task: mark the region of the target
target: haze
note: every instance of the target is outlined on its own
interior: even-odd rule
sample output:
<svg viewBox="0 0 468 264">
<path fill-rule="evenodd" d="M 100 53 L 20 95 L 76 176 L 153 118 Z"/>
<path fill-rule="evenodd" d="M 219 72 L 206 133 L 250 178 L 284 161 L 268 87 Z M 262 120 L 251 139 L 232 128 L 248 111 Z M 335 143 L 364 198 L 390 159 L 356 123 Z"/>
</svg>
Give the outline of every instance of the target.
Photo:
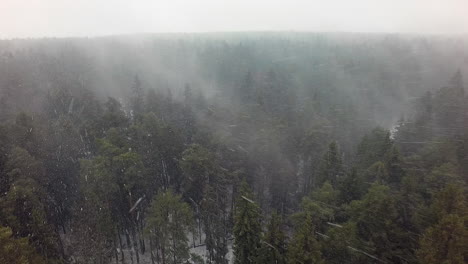
<svg viewBox="0 0 468 264">
<path fill-rule="evenodd" d="M 291 0 L 287 1 L 271 0 L 228 0 L 224 1 L 206 0 L 190 1 L 176 0 L 166 1 L 138 0 L 134 1 L 122 0 L 2 0 L 0 7 L 0 38 L 57 37 L 82 36 L 92 36 L 157 32 L 209 32 L 232 31 L 307 31 L 409 33 L 436 34 L 466 34 L 468 30 L 468 17 L 466 13 L 468 2 L 463 0 L 384 0 L 380 1 L 370 0 L 343 1 L 335 0 L 328 1 L 316 0 Z"/>
</svg>

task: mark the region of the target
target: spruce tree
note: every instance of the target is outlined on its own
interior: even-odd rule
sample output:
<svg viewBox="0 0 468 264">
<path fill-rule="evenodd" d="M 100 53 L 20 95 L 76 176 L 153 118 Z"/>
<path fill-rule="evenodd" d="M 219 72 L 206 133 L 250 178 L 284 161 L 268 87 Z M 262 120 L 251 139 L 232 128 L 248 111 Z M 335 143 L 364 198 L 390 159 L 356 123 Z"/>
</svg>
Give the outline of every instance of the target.
<svg viewBox="0 0 468 264">
<path fill-rule="evenodd" d="M 339 199 L 341 203 L 349 203 L 354 200 L 360 199 L 362 197 L 363 193 L 363 181 L 359 174 L 358 176 L 357 170 L 353 168 L 350 173 L 347 174 L 340 183 L 338 188 L 339 192 Z"/>
<path fill-rule="evenodd" d="M 11 229 L 7 227 L 0 226 L 0 263 L 17 264 L 45 264 L 46 262 L 43 257 L 38 254 L 35 250 L 28 242 L 28 238 L 15 238 Z"/>
<path fill-rule="evenodd" d="M 255 263 L 256 257 L 257 259 L 261 238 L 261 218 L 260 209 L 257 204 L 252 200 L 253 196 L 245 180 L 242 184 L 240 194 L 236 204 L 234 232 L 235 239 L 234 244 L 234 264 L 240 264 Z"/>
<path fill-rule="evenodd" d="M 321 255 L 320 246 L 319 242 L 315 239 L 315 227 L 313 224 L 313 218 L 310 213 L 306 213 L 305 218 L 299 225 L 296 229 L 295 233 L 288 247 L 287 262 L 289 264 L 295 264 L 299 263 L 308 264 L 314 264 L 323 263 Z"/>
<path fill-rule="evenodd" d="M 257 264 L 282 264 L 286 263 L 285 261 L 286 247 L 285 242 L 286 238 L 284 233 L 282 229 L 282 221 L 281 217 L 275 211 L 273 213 L 267 227 L 267 232 L 262 240 L 261 247 L 259 251 L 259 255 L 257 259 Z"/>
<path fill-rule="evenodd" d="M 435 224 L 426 230 L 420 240 L 420 249 L 416 252 L 420 263 L 435 264 L 459 264 L 466 263 L 468 256 L 466 248 L 468 241 L 468 230 L 467 226 L 468 218 L 466 202 L 462 188 L 454 185 L 448 185 L 445 189 L 436 194 L 436 197 L 432 205 L 432 209 L 438 220 Z"/>
<path fill-rule="evenodd" d="M 319 173 L 318 186 L 321 186 L 325 181 L 329 181 L 335 187 L 339 179 L 343 173 L 342 162 L 336 141 L 329 144 L 328 152 L 324 156 L 322 160 L 320 169 Z"/>
<path fill-rule="evenodd" d="M 134 78 L 131 88 L 131 99 L 130 97 L 132 112 L 132 117 L 136 120 L 140 119 L 144 109 L 144 92 L 141 81 L 138 75 L 135 75 Z"/>
<path fill-rule="evenodd" d="M 149 236 L 150 240 L 155 241 L 159 251 L 156 255 L 161 257 L 160 258 L 161 263 L 176 264 L 186 263 L 189 258 L 189 249 L 188 245 L 187 232 L 192 229 L 193 221 L 193 214 L 188 204 L 182 201 L 180 195 L 176 195 L 170 190 L 158 194 L 152 201 L 147 220 L 148 222 L 146 232 Z"/>
<path fill-rule="evenodd" d="M 201 205 L 201 214 L 205 235 L 205 242 L 208 253 L 207 259 L 208 263 L 227 264 L 226 254 L 228 253 L 227 242 L 227 235 L 225 213 L 223 209 L 226 205 L 225 198 L 222 192 L 218 190 L 219 186 L 212 187 L 211 185 L 206 185 L 204 192 L 204 198 Z"/>
</svg>

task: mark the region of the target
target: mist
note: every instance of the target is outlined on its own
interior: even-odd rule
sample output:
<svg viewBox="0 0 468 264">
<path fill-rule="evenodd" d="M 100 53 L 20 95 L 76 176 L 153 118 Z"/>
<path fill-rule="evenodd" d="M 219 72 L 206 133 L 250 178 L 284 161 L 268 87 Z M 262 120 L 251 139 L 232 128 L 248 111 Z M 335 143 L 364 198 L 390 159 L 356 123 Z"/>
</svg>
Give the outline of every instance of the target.
<svg viewBox="0 0 468 264">
<path fill-rule="evenodd" d="M 368 0 L 348 1 L 118 1 L 9 1 L 0 4 L 0 264 L 111 264 L 211 264 L 382 263 L 415 264 L 466 263 L 468 164 L 468 98 L 465 85 L 468 67 L 467 5 L 465 1 L 372 1 Z"/>
</svg>

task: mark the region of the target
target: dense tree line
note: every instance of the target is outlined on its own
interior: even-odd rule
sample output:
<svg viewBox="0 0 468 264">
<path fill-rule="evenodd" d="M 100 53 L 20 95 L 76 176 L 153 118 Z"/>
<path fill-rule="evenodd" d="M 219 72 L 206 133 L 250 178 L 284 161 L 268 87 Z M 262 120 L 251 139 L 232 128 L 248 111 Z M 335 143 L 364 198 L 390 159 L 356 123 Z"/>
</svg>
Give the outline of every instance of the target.
<svg viewBox="0 0 468 264">
<path fill-rule="evenodd" d="M 210 75 L 220 85 L 214 96 L 202 89 L 198 79 L 191 75 L 176 89 L 162 85 L 157 87 L 136 69 L 130 78 L 116 77 L 116 83 L 126 87 L 122 97 L 104 97 L 88 78 L 94 75 L 86 66 L 87 59 L 74 49 L 57 57 L 65 65 L 61 72 L 55 65 L 47 69 L 52 72 L 21 75 L 21 60 L 37 56 L 36 51 L 5 52 L 1 63 L 10 67 L 1 71 L 2 83 L 0 142 L 0 262 L 17 263 L 230 263 L 295 263 L 465 263 L 468 259 L 466 247 L 468 241 L 466 187 L 468 168 L 468 99 L 465 94 L 462 75 L 459 70 L 443 88 L 425 93 L 419 87 L 420 96 L 411 103 L 393 132 L 380 127 L 379 117 L 384 116 L 377 102 L 385 102 L 389 98 L 380 94 L 397 88 L 391 81 L 404 82 L 393 74 L 383 70 L 378 88 L 361 98 L 347 100 L 350 91 L 343 90 L 326 74 L 335 70 L 311 70 L 310 76 L 290 65 L 273 66 L 265 58 L 276 59 L 281 44 L 287 56 L 289 49 L 301 47 L 300 41 L 289 46 L 285 42 L 267 38 L 254 44 L 266 47 L 270 57 L 257 54 L 252 46 L 191 43 L 201 55 L 200 76 Z M 308 45 L 339 57 L 333 62 L 339 64 L 346 58 L 361 58 L 346 55 L 346 48 L 335 49 L 318 36 Z M 182 62 L 183 41 L 175 54 L 161 42 L 154 42 L 170 57 L 160 59 L 170 68 Z M 38 106 L 23 107 L 21 101 L 36 94 L 42 99 Z M 52 55 L 45 53 L 33 63 L 53 64 Z M 406 55 L 404 45 L 397 41 L 391 48 Z M 252 69 L 242 72 L 240 66 L 250 60 Z M 17 101 L 25 112 L 10 107 L 10 101 Z M 317 52 L 315 62 L 328 61 Z M 192 63 L 189 48 L 185 54 L 187 63 Z M 370 60 L 361 65 L 365 68 L 376 62 Z M 35 78 L 50 78 L 47 85 Z M 47 86 L 33 89 L 35 83 Z M 72 58 L 80 62 L 73 67 Z M 23 91 L 22 84 L 31 86 Z"/>
</svg>

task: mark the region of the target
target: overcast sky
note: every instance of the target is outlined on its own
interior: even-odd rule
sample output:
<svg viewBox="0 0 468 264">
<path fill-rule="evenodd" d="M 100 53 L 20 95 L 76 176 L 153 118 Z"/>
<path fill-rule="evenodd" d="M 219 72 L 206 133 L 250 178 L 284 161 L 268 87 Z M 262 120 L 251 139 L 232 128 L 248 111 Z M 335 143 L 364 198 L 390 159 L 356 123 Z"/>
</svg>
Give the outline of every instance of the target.
<svg viewBox="0 0 468 264">
<path fill-rule="evenodd" d="M 426 33 L 433 34 L 445 33 L 449 34 L 468 33 L 468 0 L 258 0 L 0 0 L 0 38 L 87 36 L 158 32 L 196 32 L 231 31 L 322 31 Z"/>
</svg>

